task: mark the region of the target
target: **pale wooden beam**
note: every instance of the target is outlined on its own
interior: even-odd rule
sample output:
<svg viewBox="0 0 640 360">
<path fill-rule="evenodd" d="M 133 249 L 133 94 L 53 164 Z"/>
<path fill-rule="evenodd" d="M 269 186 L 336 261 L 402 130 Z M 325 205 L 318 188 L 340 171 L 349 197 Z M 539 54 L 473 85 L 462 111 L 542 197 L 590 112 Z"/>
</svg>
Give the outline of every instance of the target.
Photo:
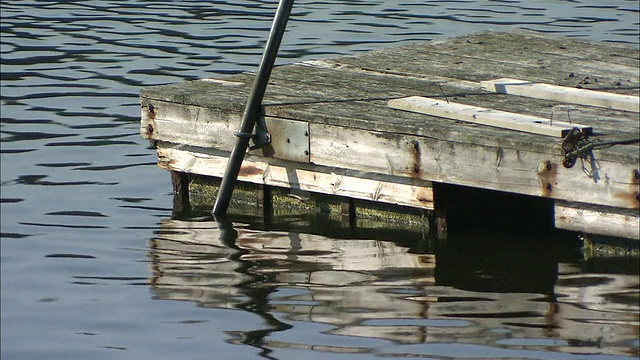
<svg viewBox="0 0 640 360">
<path fill-rule="evenodd" d="M 528 115 L 503 111 L 481 107 L 449 102 L 443 99 L 438 99 L 416 96 L 390 100 L 387 105 L 391 108 L 462 121 L 507 129 L 520 131 L 537 134 L 564 138 L 571 129 L 575 127 L 588 134 L 592 132 L 592 128 L 581 124 L 559 121 Z"/>
<path fill-rule="evenodd" d="M 296 168 L 296 164 L 284 165 L 271 164 L 265 161 L 245 159 L 241 167 L 238 180 L 250 183 L 281 187 L 350 198 L 373 201 L 425 209 L 433 210 L 433 200 L 432 183 L 428 181 L 415 179 L 420 185 L 397 183 L 390 181 L 389 177 L 371 173 L 369 178 L 363 178 L 327 172 L 331 168 L 304 169 Z M 157 148 L 159 167 L 175 172 L 183 172 L 208 176 L 221 177 L 228 159 L 224 156 L 205 154 L 183 149 L 179 147 L 164 147 L 162 143 Z"/>
<path fill-rule="evenodd" d="M 574 88 L 507 78 L 494 79 L 496 80 L 481 81 L 481 85 L 483 89 L 494 92 L 555 101 L 627 111 L 636 113 L 640 112 L 640 98 L 637 96 L 625 95 L 593 90 Z"/>
<path fill-rule="evenodd" d="M 556 201 L 555 206 L 555 227 L 561 229 L 586 232 L 594 234 L 599 234 L 631 239 L 640 240 L 640 215 L 637 209 L 623 209 L 601 206 Z"/>
</svg>

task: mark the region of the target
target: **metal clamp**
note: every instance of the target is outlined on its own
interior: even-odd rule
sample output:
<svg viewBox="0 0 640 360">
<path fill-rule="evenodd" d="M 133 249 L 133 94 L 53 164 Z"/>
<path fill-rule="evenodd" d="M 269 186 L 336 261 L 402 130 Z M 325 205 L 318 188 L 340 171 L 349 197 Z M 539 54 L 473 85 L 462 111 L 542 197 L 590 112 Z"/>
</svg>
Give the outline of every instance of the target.
<svg viewBox="0 0 640 360">
<path fill-rule="evenodd" d="M 254 133 L 248 133 L 237 131 L 239 132 L 234 132 L 234 136 L 242 138 L 247 138 L 253 141 L 254 145 L 249 146 L 249 150 L 253 150 L 261 148 L 267 144 L 271 143 L 271 135 L 265 130 L 257 126 Z"/>
</svg>

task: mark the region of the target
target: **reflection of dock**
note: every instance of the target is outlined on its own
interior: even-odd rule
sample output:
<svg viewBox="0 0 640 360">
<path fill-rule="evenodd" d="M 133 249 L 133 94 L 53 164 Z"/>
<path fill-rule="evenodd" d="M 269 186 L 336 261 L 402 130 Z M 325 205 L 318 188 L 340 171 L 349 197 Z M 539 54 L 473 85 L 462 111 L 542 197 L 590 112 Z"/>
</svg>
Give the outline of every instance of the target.
<svg viewBox="0 0 640 360">
<path fill-rule="evenodd" d="M 275 187 L 400 206 L 436 212 L 439 228 L 444 234 L 448 194 L 461 187 L 512 195 L 514 204 L 529 197 L 546 206 L 547 226 L 639 240 L 639 156 L 637 143 L 628 144 L 638 139 L 638 49 L 519 31 L 505 33 L 488 32 L 451 39 L 421 43 L 334 59 L 293 64 L 274 68 L 255 139 L 263 147 L 252 150 L 241 168 L 239 180 L 259 185 L 260 201 L 269 204 L 269 189 Z M 144 88 L 141 94 L 142 109 L 141 134 L 158 146 L 158 165 L 173 172 L 174 187 L 182 205 L 188 197 L 188 185 L 194 176 L 222 177 L 253 78 L 252 74 L 239 74 L 220 80 L 206 80 Z M 583 135 L 567 136 L 573 126 L 583 129 Z M 535 217 L 521 205 L 522 218 Z M 348 217 L 354 214 L 348 202 L 343 211 Z M 471 197 L 466 203 L 490 200 Z M 613 146 L 603 147 L 602 140 Z"/>
<path fill-rule="evenodd" d="M 527 341 L 540 343 L 539 349 L 577 353 L 598 351 L 603 354 L 623 354 L 630 346 L 626 343 L 638 335 L 638 319 L 628 317 L 638 310 L 638 276 L 605 275 L 585 277 L 574 267 L 538 259 L 538 268 L 527 273 L 505 273 L 504 278 L 495 278 L 495 292 L 465 290 L 466 283 L 450 284 L 451 273 L 488 278 L 487 271 L 461 267 L 450 261 L 438 262 L 436 255 L 410 253 L 407 248 L 388 241 L 368 240 L 340 240 L 302 233 L 273 231 L 263 232 L 240 227 L 220 230 L 216 222 L 189 222 L 166 220 L 150 243 L 153 276 L 152 291 L 156 299 L 193 301 L 205 307 L 240 309 L 255 313 L 274 323 L 274 316 L 283 326 L 265 335 L 264 346 L 275 348 L 301 348 L 337 352 L 367 352 L 372 350 L 355 346 L 338 346 L 332 343 L 305 344 L 297 342 L 286 324 L 300 322 L 328 326 L 323 334 L 382 340 L 401 345 L 416 345 L 436 343 L 478 344 L 498 347 L 527 348 Z M 516 291 L 509 291 L 509 281 L 505 276 L 531 279 L 530 293 L 524 285 Z M 529 264 L 535 267 L 537 257 L 550 255 L 532 253 Z M 460 262 L 472 254 L 460 254 Z M 540 279 L 533 279 L 541 271 Z"/>
<path fill-rule="evenodd" d="M 154 274 L 153 281 L 154 295 L 159 298 L 178 300 L 197 301 L 204 306 L 234 308 L 237 303 L 234 298 L 240 295 L 236 285 L 248 280 L 249 277 L 235 270 L 239 264 L 229 259 L 235 251 L 221 242 L 218 228 L 209 223 L 166 221 L 156 237 L 150 240 L 152 270 Z"/>
</svg>

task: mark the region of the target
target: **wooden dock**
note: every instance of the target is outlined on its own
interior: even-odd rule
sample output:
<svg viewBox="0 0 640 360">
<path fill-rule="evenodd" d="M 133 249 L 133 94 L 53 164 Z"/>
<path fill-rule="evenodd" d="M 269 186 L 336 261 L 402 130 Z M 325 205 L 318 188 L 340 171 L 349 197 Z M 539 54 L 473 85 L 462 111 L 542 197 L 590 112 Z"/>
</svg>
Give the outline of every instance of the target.
<svg viewBox="0 0 640 360">
<path fill-rule="evenodd" d="M 249 152 L 242 166 L 238 181 L 259 185 L 262 201 L 270 186 L 419 209 L 435 214 L 440 236 L 446 234 L 448 208 L 486 201 L 469 198 L 452 205 L 448 191 L 457 188 L 507 196 L 513 202 L 549 204 L 547 217 L 555 228 L 640 240 L 639 202 L 640 175 L 639 118 L 639 52 L 637 48 L 551 36 L 521 30 L 509 32 L 484 32 L 461 37 L 420 43 L 332 59 L 309 61 L 274 68 L 263 104 L 263 118 L 259 121 L 256 139 L 268 143 Z M 208 79 L 144 88 L 141 92 L 141 134 L 157 147 L 159 167 L 172 171 L 176 207 L 189 207 L 189 174 L 221 178 L 234 142 L 254 75 L 245 73 L 218 79 Z M 575 126 L 582 133 L 572 143 L 567 135 Z M 481 211 L 475 215 L 491 219 L 495 214 Z M 345 214 L 355 213 L 346 205 Z"/>
</svg>

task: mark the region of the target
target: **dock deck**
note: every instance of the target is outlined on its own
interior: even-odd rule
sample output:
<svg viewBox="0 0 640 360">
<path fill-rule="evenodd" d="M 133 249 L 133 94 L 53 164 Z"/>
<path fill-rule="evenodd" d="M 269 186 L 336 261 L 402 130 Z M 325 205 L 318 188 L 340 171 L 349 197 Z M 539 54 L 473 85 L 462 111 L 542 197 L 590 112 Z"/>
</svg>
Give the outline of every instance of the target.
<svg viewBox="0 0 640 360">
<path fill-rule="evenodd" d="M 436 212 L 442 228 L 447 216 L 441 184 L 549 199 L 555 228 L 640 240 L 639 202 L 640 174 L 640 148 L 638 143 L 597 148 L 582 153 L 573 167 L 564 167 L 561 147 L 566 131 L 543 135 L 536 128 L 580 125 L 593 130 L 587 141 L 623 141 L 640 138 L 639 118 L 637 100 L 640 89 L 638 48 L 559 37 L 519 30 L 508 32 L 485 32 L 454 38 L 418 43 L 332 59 L 310 61 L 275 67 L 263 103 L 263 115 L 258 125 L 270 134 L 270 144 L 248 152 L 241 169 L 238 181 L 392 204 Z M 188 185 L 179 181 L 184 174 L 222 177 L 241 119 L 254 75 L 245 73 L 218 79 L 208 79 L 144 88 L 141 92 L 141 135 L 156 144 L 160 167 L 174 172 L 174 193 L 179 197 L 188 195 Z M 416 96 L 439 100 L 438 106 L 465 105 L 481 108 L 468 119 L 496 110 L 541 118 L 530 131 L 512 128 L 491 126 L 470 122 L 455 112 L 438 116 L 399 109 L 398 103 Z M 547 84 L 619 95 L 629 107 L 619 110 L 609 102 L 599 105 L 578 96 L 577 100 L 553 94 L 552 100 L 515 95 L 498 83 L 492 92 L 486 81 L 506 78 L 522 80 L 530 84 Z"/>
</svg>

